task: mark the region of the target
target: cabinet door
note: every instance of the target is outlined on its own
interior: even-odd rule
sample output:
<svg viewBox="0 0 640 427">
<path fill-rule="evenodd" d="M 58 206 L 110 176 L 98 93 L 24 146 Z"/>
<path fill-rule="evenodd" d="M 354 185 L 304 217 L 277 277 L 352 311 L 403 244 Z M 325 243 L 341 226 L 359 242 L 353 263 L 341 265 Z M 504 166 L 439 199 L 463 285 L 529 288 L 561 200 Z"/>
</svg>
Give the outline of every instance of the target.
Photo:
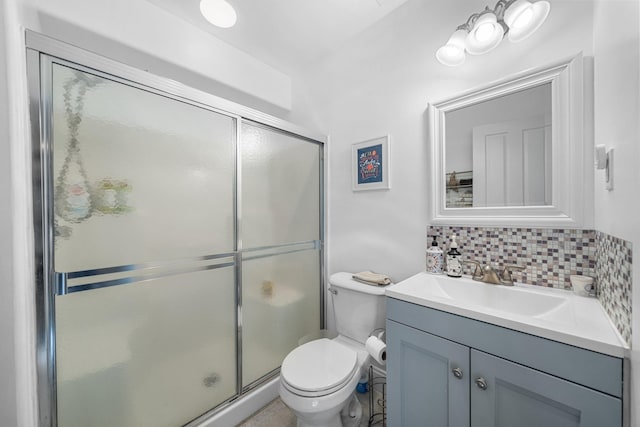
<svg viewBox="0 0 640 427">
<path fill-rule="evenodd" d="M 619 427 L 622 423 L 621 417 L 622 409 L 620 400 L 610 396 L 509 361 L 471 349 L 471 423 L 473 427 L 515 426 L 522 427 L 604 427 Z"/>
<path fill-rule="evenodd" d="M 387 320 L 388 353 L 387 368 L 388 376 L 388 425 L 414 427 L 418 426 L 441 427 L 460 427 L 469 426 L 469 348 L 464 346 L 392 321 Z M 459 369 L 459 375 L 454 374 L 455 369 Z"/>
</svg>

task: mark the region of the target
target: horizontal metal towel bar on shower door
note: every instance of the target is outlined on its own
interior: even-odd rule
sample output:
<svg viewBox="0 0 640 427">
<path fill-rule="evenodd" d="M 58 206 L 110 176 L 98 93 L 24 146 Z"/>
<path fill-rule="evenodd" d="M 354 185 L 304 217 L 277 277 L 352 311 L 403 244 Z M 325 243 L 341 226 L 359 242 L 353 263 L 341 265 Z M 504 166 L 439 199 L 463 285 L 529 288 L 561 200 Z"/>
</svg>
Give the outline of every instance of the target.
<svg viewBox="0 0 640 427">
<path fill-rule="evenodd" d="M 229 253 L 225 254 L 209 255 L 171 261 L 136 264 L 72 272 L 55 272 L 56 294 L 60 295 L 135 283 L 177 275 L 234 266 L 236 262 L 236 253 Z"/>
<path fill-rule="evenodd" d="M 177 275 L 228 267 L 236 266 L 236 257 L 241 255 L 243 260 L 249 260 L 310 250 L 316 250 L 320 248 L 320 241 L 314 240 L 313 241 L 301 242 L 248 249 L 242 252 L 208 255 L 162 262 L 151 262 L 71 272 L 55 272 L 56 295 L 61 295 L 141 282 Z"/>
</svg>

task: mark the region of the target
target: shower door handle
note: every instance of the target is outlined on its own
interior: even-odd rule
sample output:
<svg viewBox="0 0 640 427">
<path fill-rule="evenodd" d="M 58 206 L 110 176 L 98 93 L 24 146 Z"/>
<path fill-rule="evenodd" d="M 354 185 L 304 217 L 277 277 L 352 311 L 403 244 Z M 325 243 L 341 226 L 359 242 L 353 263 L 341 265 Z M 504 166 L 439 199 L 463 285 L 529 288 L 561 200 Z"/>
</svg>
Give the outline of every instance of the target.
<svg viewBox="0 0 640 427">
<path fill-rule="evenodd" d="M 164 278 L 180 274 L 199 272 L 234 266 L 236 261 L 234 252 L 223 254 L 212 254 L 199 256 L 187 259 L 183 259 L 178 262 L 171 261 L 156 263 L 148 263 L 99 268 L 91 270 L 64 272 L 54 272 L 51 285 L 57 296 L 65 295 L 76 292 L 89 291 L 115 286 L 126 285 L 138 282 Z"/>
</svg>

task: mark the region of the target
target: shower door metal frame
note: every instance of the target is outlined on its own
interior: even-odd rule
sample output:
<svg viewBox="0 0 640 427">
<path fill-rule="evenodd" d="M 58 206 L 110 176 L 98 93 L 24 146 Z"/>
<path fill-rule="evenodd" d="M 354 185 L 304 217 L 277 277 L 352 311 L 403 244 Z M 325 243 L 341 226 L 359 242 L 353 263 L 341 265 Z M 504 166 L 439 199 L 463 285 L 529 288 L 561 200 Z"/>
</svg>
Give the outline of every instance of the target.
<svg viewBox="0 0 640 427">
<path fill-rule="evenodd" d="M 319 251 L 320 289 L 320 327 L 325 328 L 326 305 L 325 298 L 325 202 L 326 198 L 325 175 L 325 154 L 327 137 L 258 111 L 187 86 L 169 79 L 160 77 L 34 32 L 26 30 L 26 51 L 33 164 L 32 173 L 35 257 L 36 355 L 39 425 L 43 427 L 57 427 L 57 415 L 55 355 L 55 296 L 82 290 L 67 287 L 67 281 L 95 273 L 108 274 L 120 271 L 142 271 L 158 267 L 158 262 L 66 274 L 56 277 L 52 264 L 54 247 L 51 134 L 51 72 L 54 63 L 84 71 L 136 88 L 211 111 L 235 119 L 234 213 L 235 252 L 199 257 L 190 261 L 209 261 L 224 264 L 209 264 L 198 269 L 207 269 L 233 266 L 235 270 L 236 324 L 236 395 L 191 421 L 187 425 L 198 425 L 246 394 L 279 374 L 279 367 L 243 388 L 242 381 L 242 262 L 243 250 L 241 238 L 241 172 L 240 143 L 242 122 L 247 122 L 317 144 L 319 148 L 319 203 L 320 211 L 319 240 L 258 248 L 253 248 L 251 252 L 260 251 L 267 256 L 313 249 Z M 133 280 L 126 278 L 114 281 L 104 281 L 100 286 L 117 286 L 151 278 L 156 276 L 144 276 Z"/>
</svg>

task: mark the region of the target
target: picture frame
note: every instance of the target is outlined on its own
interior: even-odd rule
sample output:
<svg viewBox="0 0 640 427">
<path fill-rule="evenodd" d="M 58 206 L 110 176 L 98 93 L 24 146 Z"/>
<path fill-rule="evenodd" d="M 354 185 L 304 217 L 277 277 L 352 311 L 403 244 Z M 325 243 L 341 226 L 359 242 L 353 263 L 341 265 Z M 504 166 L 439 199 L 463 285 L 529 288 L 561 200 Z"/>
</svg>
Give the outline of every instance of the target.
<svg viewBox="0 0 640 427">
<path fill-rule="evenodd" d="M 357 143 L 352 145 L 352 191 L 381 190 L 386 190 L 390 189 L 390 179 L 389 134 L 385 136 L 371 139 Z"/>
</svg>

